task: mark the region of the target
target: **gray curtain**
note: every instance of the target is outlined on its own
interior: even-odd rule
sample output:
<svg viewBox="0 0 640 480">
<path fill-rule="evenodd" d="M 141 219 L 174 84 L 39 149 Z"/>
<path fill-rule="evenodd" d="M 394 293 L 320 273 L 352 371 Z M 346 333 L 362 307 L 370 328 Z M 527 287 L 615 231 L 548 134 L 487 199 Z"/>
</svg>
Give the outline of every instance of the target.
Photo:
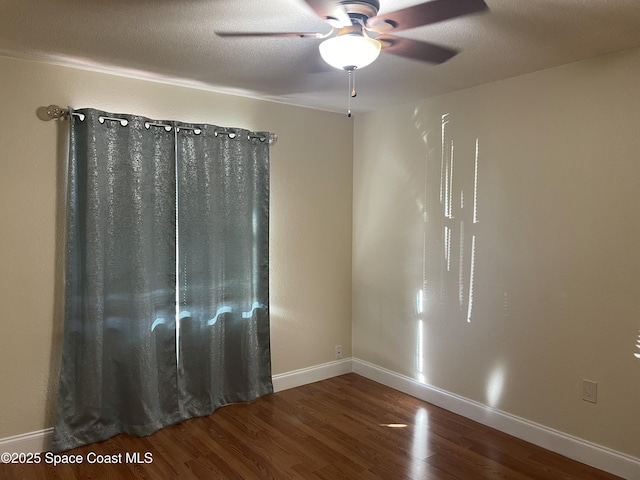
<svg viewBox="0 0 640 480">
<path fill-rule="evenodd" d="M 206 415 L 222 404 L 242 401 L 267 393 L 264 385 L 270 385 L 270 371 L 263 367 L 270 364 L 268 309 L 268 212 L 269 186 L 268 145 L 258 140 L 248 140 L 246 131 L 231 129 L 230 134 L 216 135 L 216 127 L 204 125 L 198 135 L 193 130 L 179 129 L 177 142 L 178 165 L 179 318 L 179 367 L 183 407 L 189 416 Z"/>
<path fill-rule="evenodd" d="M 219 406 L 233 402 L 247 402 L 272 391 L 269 334 L 268 267 L 269 143 L 240 129 L 226 130 L 210 125 L 181 125 L 130 115 L 116 115 L 91 109 L 74 111 L 86 117 L 71 116 L 64 342 L 56 420 L 52 451 L 60 451 L 106 439 L 119 433 L 148 435 L 165 426 L 193 417 L 211 414 Z"/>
</svg>

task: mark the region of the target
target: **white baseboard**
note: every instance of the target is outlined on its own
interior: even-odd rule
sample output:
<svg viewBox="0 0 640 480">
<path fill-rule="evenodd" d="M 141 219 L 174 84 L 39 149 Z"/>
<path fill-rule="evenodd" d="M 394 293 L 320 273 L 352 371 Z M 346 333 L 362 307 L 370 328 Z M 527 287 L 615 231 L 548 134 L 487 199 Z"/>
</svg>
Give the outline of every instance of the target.
<svg viewBox="0 0 640 480">
<path fill-rule="evenodd" d="M 629 480 L 640 480 L 640 459 L 618 452 L 493 408 L 477 402 L 419 382 L 411 378 L 377 366 L 362 360 L 354 358 L 352 368 L 355 373 L 470 419 L 580 462 Z"/>
<path fill-rule="evenodd" d="M 352 360 L 349 358 L 326 363 L 281 374 L 273 375 L 272 378 L 274 390 L 276 392 L 308 384 L 352 372 Z"/>
<path fill-rule="evenodd" d="M 273 385 L 276 392 L 319 381 L 352 372 L 488 426 L 567 457 L 629 480 L 640 480 L 640 459 L 618 452 L 527 420 L 487 406 L 477 402 L 419 382 L 411 378 L 356 358 L 348 358 L 272 376 Z M 0 453 L 5 452 L 15 453 L 42 452 L 48 450 L 51 440 L 53 428 L 38 431 L 6 438 L 0 440 Z"/>
<path fill-rule="evenodd" d="M 53 432 L 53 428 L 48 428 L 46 429 L 37 431 L 5 438 L 0 440 L 0 453 L 8 452 L 11 453 L 39 453 L 47 451 L 49 448 L 51 443 Z"/>
</svg>

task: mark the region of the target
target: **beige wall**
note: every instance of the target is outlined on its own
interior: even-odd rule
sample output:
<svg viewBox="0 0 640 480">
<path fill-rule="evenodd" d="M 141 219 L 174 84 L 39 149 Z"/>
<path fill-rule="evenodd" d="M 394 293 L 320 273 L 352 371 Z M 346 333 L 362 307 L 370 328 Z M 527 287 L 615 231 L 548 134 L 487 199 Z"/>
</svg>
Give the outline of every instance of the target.
<svg viewBox="0 0 640 480">
<path fill-rule="evenodd" d="M 640 330 L 640 99 L 640 50 L 631 50 L 356 117 L 354 136 L 353 333 L 354 356 L 445 390 L 633 456 L 640 457 L 640 365 L 638 337 Z M 598 404 L 587 403 L 581 399 L 582 378 L 598 381 Z M 420 289 L 424 292 L 422 306 L 417 305 Z M 478 143 L 476 191 L 476 139 Z"/>
<path fill-rule="evenodd" d="M 61 281 L 63 225 L 60 220 L 63 211 L 64 157 L 60 152 L 65 141 L 63 125 L 38 119 L 38 108 L 54 103 L 64 106 L 92 107 L 114 112 L 139 114 L 158 119 L 171 119 L 277 132 L 280 141 L 271 149 L 271 307 L 273 374 L 277 374 L 334 360 L 334 345 L 342 344 L 344 357 L 351 356 L 351 283 L 352 122 L 342 115 L 103 74 L 0 57 L 0 266 L 0 333 L 0 438 L 51 427 L 61 345 Z"/>
</svg>

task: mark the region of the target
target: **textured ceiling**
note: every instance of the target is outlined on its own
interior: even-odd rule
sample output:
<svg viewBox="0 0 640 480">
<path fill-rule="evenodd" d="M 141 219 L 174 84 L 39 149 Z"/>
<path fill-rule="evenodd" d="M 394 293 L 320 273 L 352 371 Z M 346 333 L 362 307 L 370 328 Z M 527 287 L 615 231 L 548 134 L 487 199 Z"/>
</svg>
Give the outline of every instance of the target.
<svg viewBox="0 0 640 480">
<path fill-rule="evenodd" d="M 0 0 L 0 55 L 45 61 L 261 98 L 332 111 L 346 111 L 348 89 L 346 73 L 324 65 L 319 56 L 317 39 L 285 38 L 219 38 L 213 32 L 217 30 L 255 31 L 328 31 L 329 27 L 301 0 L 108 0 Z M 491 11 L 400 32 L 399 36 L 432 42 L 461 50 L 460 54 L 442 65 L 433 65 L 383 54 L 374 64 L 357 72 L 358 97 L 353 101 L 352 109 L 357 112 L 415 100 L 633 47 L 640 46 L 640 0 L 485 0 Z M 381 0 L 381 14 L 423 2 L 414 0 Z"/>
</svg>

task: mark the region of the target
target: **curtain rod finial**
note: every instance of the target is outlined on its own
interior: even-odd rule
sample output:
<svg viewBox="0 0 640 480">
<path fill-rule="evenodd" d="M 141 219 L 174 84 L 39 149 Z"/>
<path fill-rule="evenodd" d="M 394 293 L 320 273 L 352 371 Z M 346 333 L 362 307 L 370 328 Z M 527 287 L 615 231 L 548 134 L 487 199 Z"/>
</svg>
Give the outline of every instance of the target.
<svg viewBox="0 0 640 480">
<path fill-rule="evenodd" d="M 277 143 L 278 139 L 278 138 L 277 134 L 271 133 L 269 133 L 269 136 L 268 141 L 269 145 L 274 145 Z"/>
<path fill-rule="evenodd" d="M 64 117 L 64 115 L 68 113 L 67 110 L 60 107 L 52 104 L 47 107 L 47 115 L 52 119 L 60 118 Z"/>
</svg>

